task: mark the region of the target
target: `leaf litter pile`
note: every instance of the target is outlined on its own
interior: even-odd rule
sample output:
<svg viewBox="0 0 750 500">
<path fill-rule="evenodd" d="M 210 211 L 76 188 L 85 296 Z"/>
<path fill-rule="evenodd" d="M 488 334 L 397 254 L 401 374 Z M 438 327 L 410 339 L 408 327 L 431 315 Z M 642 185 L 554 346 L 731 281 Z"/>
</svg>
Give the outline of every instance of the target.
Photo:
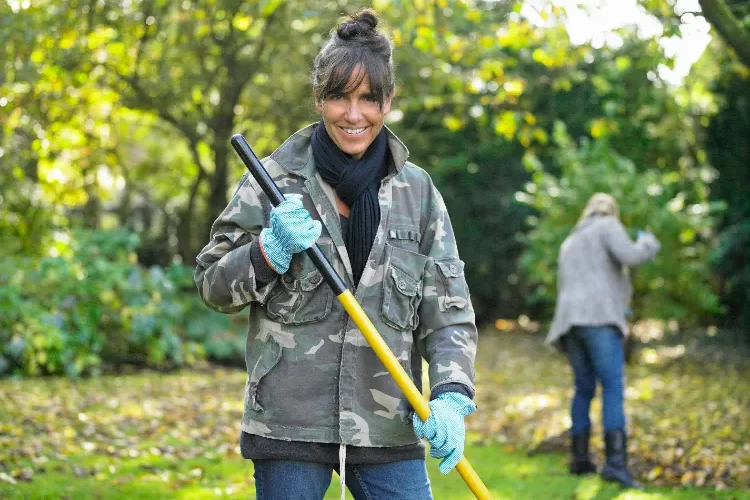
<svg viewBox="0 0 750 500">
<path fill-rule="evenodd" d="M 139 481 L 166 481 L 173 489 L 207 481 L 200 466 L 186 470 L 184 464 L 194 460 L 239 461 L 238 436 L 245 380 L 243 370 L 209 368 L 169 374 L 146 372 L 76 381 L 54 379 L 0 380 L 0 482 L 13 483 L 28 481 L 51 471 L 118 482 Z M 626 411 L 632 435 L 629 445 L 634 472 L 648 484 L 710 486 L 718 489 L 750 487 L 750 361 L 719 362 L 685 356 L 678 348 L 641 349 L 634 364 L 627 367 Z M 563 357 L 545 348 L 538 333 L 506 332 L 486 329 L 481 335 L 477 366 L 477 402 L 480 410 L 467 420 L 469 440 L 475 444 L 501 443 L 506 451 L 567 453 L 566 430 L 570 424 L 568 407 L 572 393 L 572 375 Z M 600 464 L 602 456 L 600 389 L 592 407 L 594 430 L 591 446 Z M 243 481 L 252 483 L 251 473 Z"/>
<path fill-rule="evenodd" d="M 33 481 L 34 477 L 47 471 L 68 472 L 76 476 L 119 481 L 166 481 L 173 489 L 202 482 L 202 470 L 198 468 L 182 471 L 184 464 L 197 459 L 216 461 L 239 458 L 238 429 L 242 411 L 243 371 L 217 369 L 169 374 L 149 372 L 122 376 L 108 376 L 77 382 L 62 379 L 11 381 L 0 382 L 0 398 L 4 403 L 0 409 L 0 481 Z"/>
<path fill-rule="evenodd" d="M 635 352 L 633 362 L 626 366 L 625 410 L 630 437 L 628 445 L 633 472 L 646 483 L 656 485 L 710 486 L 718 489 L 750 487 L 750 358 L 745 354 L 714 358 L 702 352 L 693 353 L 682 344 L 670 345 L 665 342 L 648 342 Z M 569 406 L 573 393 L 573 375 L 563 355 L 543 347 L 543 338 L 535 333 L 521 333 L 517 328 L 509 332 L 487 331 L 480 337 L 477 364 L 477 412 L 466 425 L 474 442 L 501 442 L 508 451 L 521 449 L 531 454 L 548 452 L 568 453 Z M 598 386 L 591 410 L 592 428 L 591 449 L 599 464 L 604 463 L 601 420 L 601 386 Z"/>
</svg>

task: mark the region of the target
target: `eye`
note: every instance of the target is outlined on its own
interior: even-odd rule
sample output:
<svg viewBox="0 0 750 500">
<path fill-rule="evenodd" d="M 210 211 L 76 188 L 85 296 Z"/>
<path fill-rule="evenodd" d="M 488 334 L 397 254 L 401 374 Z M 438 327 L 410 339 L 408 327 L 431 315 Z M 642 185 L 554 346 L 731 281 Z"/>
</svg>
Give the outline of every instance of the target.
<svg viewBox="0 0 750 500">
<path fill-rule="evenodd" d="M 369 102 L 374 103 L 379 103 L 379 101 L 375 95 L 371 94 L 366 94 L 368 95 L 363 96 L 363 99 Z"/>
<path fill-rule="evenodd" d="M 328 95 L 326 99 L 326 100 L 331 101 L 343 100 L 346 96 L 342 93 L 333 93 L 329 95 Z"/>
</svg>

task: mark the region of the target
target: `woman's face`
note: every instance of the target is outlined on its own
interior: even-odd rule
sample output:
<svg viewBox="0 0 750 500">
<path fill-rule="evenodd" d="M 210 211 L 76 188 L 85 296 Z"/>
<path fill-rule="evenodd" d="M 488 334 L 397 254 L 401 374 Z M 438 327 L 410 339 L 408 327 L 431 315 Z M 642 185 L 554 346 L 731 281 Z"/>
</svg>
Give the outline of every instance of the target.
<svg viewBox="0 0 750 500">
<path fill-rule="evenodd" d="M 374 98 L 370 91 L 369 76 L 365 75 L 358 87 L 353 88 L 359 78 L 358 70 L 354 70 L 344 93 L 327 97 L 324 102 L 318 102 L 316 108 L 321 114 L 327 133 L 338 147 L 358 160 L 378 135 L 383 125 L 385 115 L 390 111 L 391 97 L 387 97 L 382 107 Z"/>
</svg>

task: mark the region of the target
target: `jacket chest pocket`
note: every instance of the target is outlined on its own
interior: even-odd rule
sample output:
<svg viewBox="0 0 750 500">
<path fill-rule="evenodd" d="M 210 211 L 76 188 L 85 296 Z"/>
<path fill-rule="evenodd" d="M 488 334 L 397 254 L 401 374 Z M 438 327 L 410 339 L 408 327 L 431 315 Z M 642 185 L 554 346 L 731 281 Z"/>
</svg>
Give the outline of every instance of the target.
<svg viewBox="0 0 750 500">
<path fill-rule="evenodd" d="M 414 253 L 418 253 L 421 239 L 421 234 L 416 227 L 391 227 L 387 232 L 388 240 L 388 244 L 392 246 L 410 251 Z"/>
<path fill-rule="evenodd" d="M 330 312 L 332 307 L 333 293 L 329 286 L 325 283 L 322 275 L 304 251 L 294 255 L 288 271 L 280 277 L 279 281 L 269 296 L 265 308 L 268 318 L 283 324 L 296 325 L 316 322 L 325 318 Z M 330 262 L 331 254 L 331 243 L 318 242 L 322 252 Z"/>
<path fill-rule="evenodd" d="M 419 319 L 417 314 L 417 310 L 422 297 L 423 278 L 427 257 L 423 255 L 392 246 L 386 244 L 385 249 L 386 264 L 384 268 L 382 314 L 384 321 L 390 326 L 398 330 L 413 331 L 417 327 Z"/>
</svg>

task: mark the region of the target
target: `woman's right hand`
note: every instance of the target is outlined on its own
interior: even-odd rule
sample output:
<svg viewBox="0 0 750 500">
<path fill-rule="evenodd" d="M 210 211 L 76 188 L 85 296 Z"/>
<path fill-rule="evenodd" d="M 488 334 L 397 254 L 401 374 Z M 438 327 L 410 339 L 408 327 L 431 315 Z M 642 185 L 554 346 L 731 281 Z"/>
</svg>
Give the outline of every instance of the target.
<svg viewBox="0 0 750 500">
<path fill-rule="evenodd" d="M 259 244 L 266 261 L 277 273 L 282 274 L 288 270 L 293 254 L 304 251 L 313 246 L 321 234 L 322 226 L 320 222 L 312 219 L 311 214 L 302 206 L 302 196 L 298 194 L 288 196 L 286 200 L 271 210 L 270 218 L 271 227 L 262 229 Z"/>
<path fill-rule="evenodd" d="M 660 251 L 661 245 L 659 241 L 651 231 L 647 229 L 648 230 L 639 230 L 637 234 L 637 243 L 645 246 L 650 249 L 654 256 Z"/>
</svg>

